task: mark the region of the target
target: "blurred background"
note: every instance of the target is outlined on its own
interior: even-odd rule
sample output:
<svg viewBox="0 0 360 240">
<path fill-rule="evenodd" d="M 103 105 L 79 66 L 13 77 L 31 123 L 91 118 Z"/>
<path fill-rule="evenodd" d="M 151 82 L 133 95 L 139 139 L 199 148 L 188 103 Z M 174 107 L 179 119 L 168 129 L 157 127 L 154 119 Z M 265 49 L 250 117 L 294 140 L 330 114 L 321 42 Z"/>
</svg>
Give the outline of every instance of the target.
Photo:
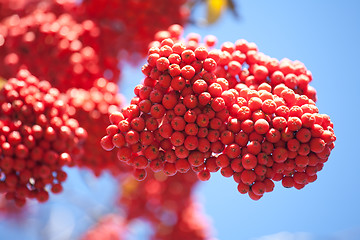
<svg viewBox="0 0 360 240">
<path fill-rule="evenodd" d="M 210 34 L 217 36 L 219 45 L 226 41 L 234 42 L 238 39 L 245 39 L 250 42 L 255 42 L 261 52 L 278 59 L 287 58 L 303 62 L 313 75 L 312 86 L 316 87 L 318 99 L 317 105 L 321 113 L 327 113 L 331 118 L 337 138 L 336 145 L 317 180 L 300 190 L 282 188 L 281 183 L 277 183 L 274 191 L 265 195 L 258 202 L 238 193 L 236 183 L 231 179 L 224 178 L 220 173 L 213 174 L 209 181 L 197 184 L 193 192 L 200 212 L 206 216 L 204 221 L 208 222 L 210 234 L 214 239 L 277 240 L 355 240 L 360 238 L 360 198 L 358 181 L 360 165 L 357 140 L 359 131 L 360 107 L 359 94 L 360 82 L 358 57 L 360 53 L 360 3 L 356 1 L 314 1 L 256 0 L 252 1 L 234 0 L 237 16 L 229 9 L 224 9 L 218 20 L 209 25 L 205 24 L 206 14 L 206 4 L 199 4 L 191 14 L 192 23 L 186 24 L 184 28 L 185 35 L 192 32 L 198 33 L 203 37 Z M 21 211 L 11 214 L 0 214 L 0 239 L 57 240 L 78 239 L 104 215 L 115 213 L 121 216 L 123 210 L 118 208 L 115 200 L 119 193 L 117 182 L 110 174 L 106 173 L 97 178 L 89 170 L 71 168 L 67 168 L 68 180 L 63 184 L 64 192 L 58 195 L 51 196 L 49 201 L 43 204 L 31 202 Z M 133 88 L 143 80 L 141 66 L 147 61 L 143 59 L 136 63 L 121 63 L 122 79 L 118 87 L 128 103 L 134 95 Z M 152 229 L 146 221 L 136 220 L 129 225 L 124 239 L 147 239 Z"/>
</svg>

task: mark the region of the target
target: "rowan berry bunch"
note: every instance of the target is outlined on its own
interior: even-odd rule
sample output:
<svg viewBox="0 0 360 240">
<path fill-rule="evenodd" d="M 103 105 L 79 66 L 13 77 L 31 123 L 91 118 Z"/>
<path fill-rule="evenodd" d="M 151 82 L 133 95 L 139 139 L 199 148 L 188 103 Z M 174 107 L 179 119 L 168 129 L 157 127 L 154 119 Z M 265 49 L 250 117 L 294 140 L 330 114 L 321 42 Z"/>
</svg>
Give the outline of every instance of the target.
<svg viewBox="0 0 360 240">
<path fill-rule="evenodd" d="M 333 130 L 333 124 L 327 115 L 320 114 L 315 104 L 316 92 L 309 84 L 312 79 L 311 74 L 301 62 L 284 59 L 279 61 L 259 52 L 256 45 L 240 39 L 234 44 L 229 42 L 222 44 L 221 49 L 210 49 L 217 40 L 211 36 L 206 37 L 204 44 L 200 43 L 200 35 L 190 33 L 185 40 L 180 39 L 182 28 L 178 25 L 172 25 L 167 31 L 159 32 L 150 46 L 147 61 L 141 70 L 146 76 L 143 82 L 134 89 L 135 97 L 131 100 L 131 105 L 110 116 L 110 123 L 116 131 L 103 137 L 101 141 L 103 148 L 109 151 L 116 147 L 119 159 L 134 167 L 134 175 L 139 181 L 146 177 L 146 169 L 163 172 L 170 177 L 178 172 L 184 173 L 190 170 L 197 172 L 200 180 L 209 180 L 211 172 L 221 171 L 223 176 L 232 177 L 239 185 L 238 190 L 242 193 L 248 193 L 253 200 L 260 199 L 264 193 L 273 190 L 275 180 L 283 180 L 284 186 L 289 187 L 293 186 L 299 189 L 316 179 L 316 174 L 327 160 L 336 140 Z"/>
<path fill-rule="evenodd" d="M 169 1 L 157 0 L 140 1 L 130 0 L 84 0 L 80 5 L 83 15 L 97 23 L 101 28 L 120 36 L 117 43 L 124 50 L 131 54 L 138 53 L 142 55 L 146 55 L 148 45 L 153 39 L 154 34 L 158 31 L 164 29 L 172 24 L 184 24 L 187 22 L 189 15 L 189 10 L 186 4 L 187 0 L 167 0 Z"/>
<path fill-rule="evenodd" d="M 109 133 L 112 133 L 113 127 L 108 125 L 109 113 L 111 113 L 118 109 L 123 103 L 123 97 L 118 92 L 118 88 L 116 84 L 107 80 L 104 78 L 99 78 L 94 82 L 94 86 L 88 90 L 77 88 L 71 88 L 66 93 L 69 100 L 70 109 L 69 114 L 72 117 L 78 120 L 79 124 L 87 131 L 88 135 L 83 144 L 84 154 L 75 164 L 79 167 L 84 167 L 90 169 L 97 176 L 101 175 L 104 171 L 109 171 L 116 176 L 127 170 L 126 165 L 117 160 L 116 152 L 104 152 L 99 144 L 99 139 L 103 136 L 103 131 L 106 127 Z"/>
<path fill-rule="evenodd" d="M 13 200 L 20 206 L 24 205 L 27 199 L 36 199 L 40 202 L 46 202 L 49 197 L 49 192 L 58 193 L 62 192 L 62 182 L 66 181 L 67 174 L 63 171 L 63 166 L 72 166 L 74 161 L 81 155 L 81 145 L 87 135 L 86 131 L 78 125 L 77 120 L 69 117 L 67 101 L 63 101 L 58 90 L 51 87 L 50 83 L 32 76 L 27 70 L 20 70 L 16 78 L 10 78 L 0 91 L 0 187 L 0 193 L 5 193 L 6 199 Z"/>
<path fill-rule="evenodd" d="M 64 12 L 58 15 L 46 8 L 38 8 L 27 15 L 20 18 L 15 14 L 4 19 L 0 24 L 0 54 L 1 58 L 0 65 L 0 75 L 6 78 L 14 76 L 21 66 L 25 66 L 36 76 L 43 79 L 47 79 L 51 84 L 62 92 L 72 87 L 90 89 L 96 79 L 103 76 L 107 76 L 111 81 L 115 82 L 119 81 L 120 71 L 118 67 L 119 62 L 116 50 L 110 51 L 108 46 L 109 42 L 99 37 L 101 33 L 100 30 L 93 21 L 88 20 L 80 21 L 77 20 L 75 14 Z M 112 37 L 107 34 L 103 37 L 110 40 Z M 106 46 L 101 52 L 102 45 Z"/>
</svg>

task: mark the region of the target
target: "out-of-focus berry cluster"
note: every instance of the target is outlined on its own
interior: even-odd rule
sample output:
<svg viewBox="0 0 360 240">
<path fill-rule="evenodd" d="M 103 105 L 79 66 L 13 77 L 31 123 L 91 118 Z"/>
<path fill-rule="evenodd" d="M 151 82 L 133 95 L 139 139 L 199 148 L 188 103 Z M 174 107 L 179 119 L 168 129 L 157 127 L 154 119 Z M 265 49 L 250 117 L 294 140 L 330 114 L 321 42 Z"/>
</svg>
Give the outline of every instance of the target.
<svg viewBox="0 0 360 240">
<path fill-rule="evenodd" d="M 46 9 L 52 12 L 57 15 L 61 14 L 65 11 L 72 13 L 76 7 L 76 0 L 0 0 L 0 21 L 7 17 L 14 15 L 21 17 L 25 16 L 31 13 L 37 9 Z"/>
<path fill-rule="evenodd" d="M 211 229 L 210 224 L 206 216 L 203 215 L 201 207 L 193 200 L 193 192 L 195 187 L 199 181 L 193 172 L 192 172 L 171 177 L 167 176 L 162 173 L 151 173 L 145 181 L 136 181 L 133 177 L 129 176 L 119 182 L 119 192 L 118 205 L 123 213 L 121 222 L 116 229 L 110 224 L 103 225 L 105 222 L 101 219 L 92 229 L 84 234 L 82 239 L 90 239 L 91 236 L 95 237 L 102 233 L 105 239 L 108 239 L 104 236 L 113 236 L 113 239 L 123 239 L 124 235 L 129 234 L 129 228 L 138 221 L 144 221 L 149 224 L 151 228 L 151 232 L 148 239 L 160 239 L 164 240 L 171 239 L 181 239 L 210 240 L 213 233 Z"/>
<path fill-rule="evenodd" d="M 4 192 L 7 199 L 13 199 L 19 206 L 24 205 L 27 198 L 34 198 L 41 202 L 47 201 L 49 197 L 48 190 L 48 185 L 53 193 L 58 193 L 62 191 L 61 183 L 65 180 L 67 175 L 63 170 L 63 166 L 67 165 L 72 166 L 81 152 L 81 145 L 87 135 L 85 130 L 79 126 L 78 121 L 68 115 L 69 107 L 66 101 L 61 97 L 61 93 L 56 88 L 52 88 L 48 81 L 41 81 L 26 70 L 21 70 L 15 78 L 10 78 L 0 91 L 0 152 L 1 156 L 0 167 L 0 192 Z"/>
<path fill-rule="evenodd" d="M 120 36 L 115 42 L 121 49 L 132 53 L 136 52 L 143 56 L 147 54 L 147 45 L 153 40 L 154 34 L 158 31 L 162 30 L 173 24 L 179 24 L 184 25 L 188 19 L 190 11 L 187 5 L 186 6 L 187 0 L 170 0 L 166 1 L 160 0 L 134 1 L 136 0 L 84 0 L 79 8 L 85 15 L 92 19 L 102 28 L 106 29 L 107 32 Z M 121 14 L 119 14 L 119 10 L 121 10 Z"/>
<path fill-rule="evenodd" d="M 70 110 L 68 114 L 78 120 L 80 125 L 88 132 L 88 136 L 84 142 L 83 147 L 84 152 L 83 157 L 78 159 L 76 166 L 89 169 L 97 176 L 99 176 L 106 171 L 110 171 L 115 177 L 130 170 L 129 168 L 118 160 L 115 152 L 104 152 L 99 143 L 99 136 L 102 136 L 104 129 L 107 128 L 108 124 L 109 113 L 115 111 L 122 105 L 123 101 L 122 97 L 118 93 L 118 88 L 116 84 L 108 81 L 104 78 L 99 78 L 94 83 L 93 87 L 88 90 L 77 88 L 71 88 L 65 93 L 69 99 Z M 111 133 L 111 128 L 107 129 Z"/>
<path fill-rule="evenodd" d="M 0 23 L 0 35 L 4 42 L 0 45 L 0 56 L 2 56 L 0 64 L 0 75 L 5 78 L 13 76 L 21 67 L 25 67 L 36 76 L 42 79 L 45 79 L 62 92 L 72 87 L 90 89 L 97 78 L 103 77 L 106 73 L 111 81 L 118 82 L 120 72 L 118 68 L 119 60 L 106 52 L 100 51 L 101 47 L 99 44 L 101 31 L 91 20 L 79 21 L 71 14 L 64 12 L 58 16 L 54 13 L 46 9 L 37 9 L 20 19 L 18 15 L 13 15 L 6 18 Z"/>
<path fill-rule="evenodd" d="M 119 200 L 121 206 L 126 206 L 126 214 L 128 219 L 137 218 L 147 219 L 155 230 L 150 239 L 197 239 L 202 240 L 209 239 L 212 233 L 210 225 L 207 219 L 201 212 L 194 200 L 193 192 L 196 186 L 199 181 L 193 171 L 185 174 L 179 174 L 171 177 L 161 173 L 152 173 L 146 181 L 137 182 L 138 186 L 133 189 L 129 188 L 127 183 L 123 184 L 124 191 Z"/>
</svg>

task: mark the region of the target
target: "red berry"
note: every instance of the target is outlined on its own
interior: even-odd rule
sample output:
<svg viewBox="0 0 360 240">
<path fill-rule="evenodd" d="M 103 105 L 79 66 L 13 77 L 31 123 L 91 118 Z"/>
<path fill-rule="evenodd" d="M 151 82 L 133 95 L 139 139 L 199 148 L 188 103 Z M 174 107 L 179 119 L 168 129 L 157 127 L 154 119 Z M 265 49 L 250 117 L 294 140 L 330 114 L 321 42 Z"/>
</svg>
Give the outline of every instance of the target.
<svg viewBox="0 0 360 240">
<path fill-rule="evenodd" d="M 254 155 L 249 153 L 242 156 L 242 165 L 245 169 L 250 170 L 255 168 L 257 164 L 257 157 Z"/>
<path fill-rule="evenodd" d="M 244 170 L 241 175 L 241 178 L 242 182 L 248 185 L 251 185 L 256 179 L 256 175 L 254 171 L 250 170 Z"/>
<path fill-rule="evenodd" d="M 136 180 L 141 181 L 142 181 L 146 178 L 147 174 L 146 170 L 144 169 L 134 169 L 133 173 L 133 177 L 134 176 Z"/>
<path fill-rule="evenodd" d="M 281 147 L 278 147 L 274 149 L 272 156 L 273 156 L 273 160 L 278 163 L 282 163 L 286 160 L 288 156 L 288 152 L 285 148 Z"/>
<path fill-rule="evenodd" d="M 255 182 L 251 187 L 251 191 L 255 194 L 261 196 L 265 193 L 266 187 L 266 186 L 263 182 L 259 181 L 255 181 Z"/>
<path fill-rule="evenodd" d="M 112 141 L 112 136 L 107 135 L 105 136 L 101 139 L 101 142 L 100 142 L 103 149 L 107 151 L 110 151 L 115 147 Z"/>
<path fill-rule="evenodd" d="M 259 134 L 263 134 L 267 133 L 270 127 L 268 122 L 264 119 L 258 119 L 254 124 L 254 128 L 257 133 Z"/>
<path fill-rule="evenodd" d="M 211 175 L 210 176 L 210 171 L 206 169 L 202 170 L 199 172 L 197 174 L 198 179 L 202 181 L 208 181 L 210 179 Z"/>
<path fill-rule="evenodd" d="M 163 169 L 164 173 L 168 176 L 173 176 L 177 173 L 177 169 L 174 163 L 172 163 L 166 162 Z"/>
</svg>

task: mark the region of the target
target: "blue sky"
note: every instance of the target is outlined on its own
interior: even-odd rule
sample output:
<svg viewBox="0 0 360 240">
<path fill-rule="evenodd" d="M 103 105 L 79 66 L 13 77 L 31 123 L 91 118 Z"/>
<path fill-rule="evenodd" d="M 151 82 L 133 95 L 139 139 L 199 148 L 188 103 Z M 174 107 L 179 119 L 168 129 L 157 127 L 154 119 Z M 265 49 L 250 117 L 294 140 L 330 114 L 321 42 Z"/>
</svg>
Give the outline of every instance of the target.
<svg viewBox="0 0 360 240">
<path fill-rule="evenodd" d="M 279 59 L 286 57 L 292 60 L 301 60 L 313 74 L 312 86 L 317 89 L 318 99 L 317 105 L 321 113 L 326 113 L 332 118 L 337 139 L 335 148 L 324 168 L 318 175 L 318 179 L 301 190 L 285 189 L 277 183 L 274 191 L 265 195 L 261 200 L 255 201 L 237 192 L 236 183 L 231 179 L 224 178 L 219 173 L 212 175 L 210 181 L 203 183 L 197 188 L 196 195 L 199 202 L 203 204 L 205 213 L 210 217 L 215 230 L 215 237 L 222 240 L 242 239 L 249 240 L 352 240 L 360 239 L 360 209 L 359 176 L 360 162 L 358 141 L 360 112 L 359 92 L 360 88 L 359 62 L 360 50 L 360 1 L 316 1 L 258 0 L 248 1 L 237 1 L 241 19 L 237 20 L 230 14 L 226 14 L 214 25 L 208 27 L 186 26 L 186 33 L 196 32 L 202 35 L 212 34 L 218 37 L 219 42 L 232 41 L 242 38 L 256 43 L 260 51 Z M 48 227 L 64 234 L 72 229 L 68 225 L 72 220 L 77 232 L 84 231 L 93 221 L 92 215 L 85 213 L 86 207 L 84 201 L 93 208 L 95 217 L 98 212 L 102 213 L 112 211 L 106 204 L 110 203 L 114 193 L 111 179 L 107 175 L 97 180 L 86 174 L 73 171 L 65 186 L 65 193 L 61 196 L 54 196 L 50 202 L 41 206 L 35 205 L 29 211 L 30 217 L 22 224 L 16 220 L 6 221 L 0 218 L 0 239 L 20 239 L 19 231 L 25 233 L 29 240 L 41 239 L 39 231 L 43 226 L 34 220 L 41 215 L 41 223 L 46 223 Z M 142 80 L 141 67 L 124 70 L 124 80 L 121 85 L 122 92 L 128 97 L 132 97 L 132 88 Z M 53 216 L 61 216 L 58 222 L 50 224 Z M 55 234 L 51 240 L 67 239 Z M 68 204 L 72 201 L 76 201 L 75 207 Z M 201 8 L 197 13 L 202 16 Z"/>
</svg>

